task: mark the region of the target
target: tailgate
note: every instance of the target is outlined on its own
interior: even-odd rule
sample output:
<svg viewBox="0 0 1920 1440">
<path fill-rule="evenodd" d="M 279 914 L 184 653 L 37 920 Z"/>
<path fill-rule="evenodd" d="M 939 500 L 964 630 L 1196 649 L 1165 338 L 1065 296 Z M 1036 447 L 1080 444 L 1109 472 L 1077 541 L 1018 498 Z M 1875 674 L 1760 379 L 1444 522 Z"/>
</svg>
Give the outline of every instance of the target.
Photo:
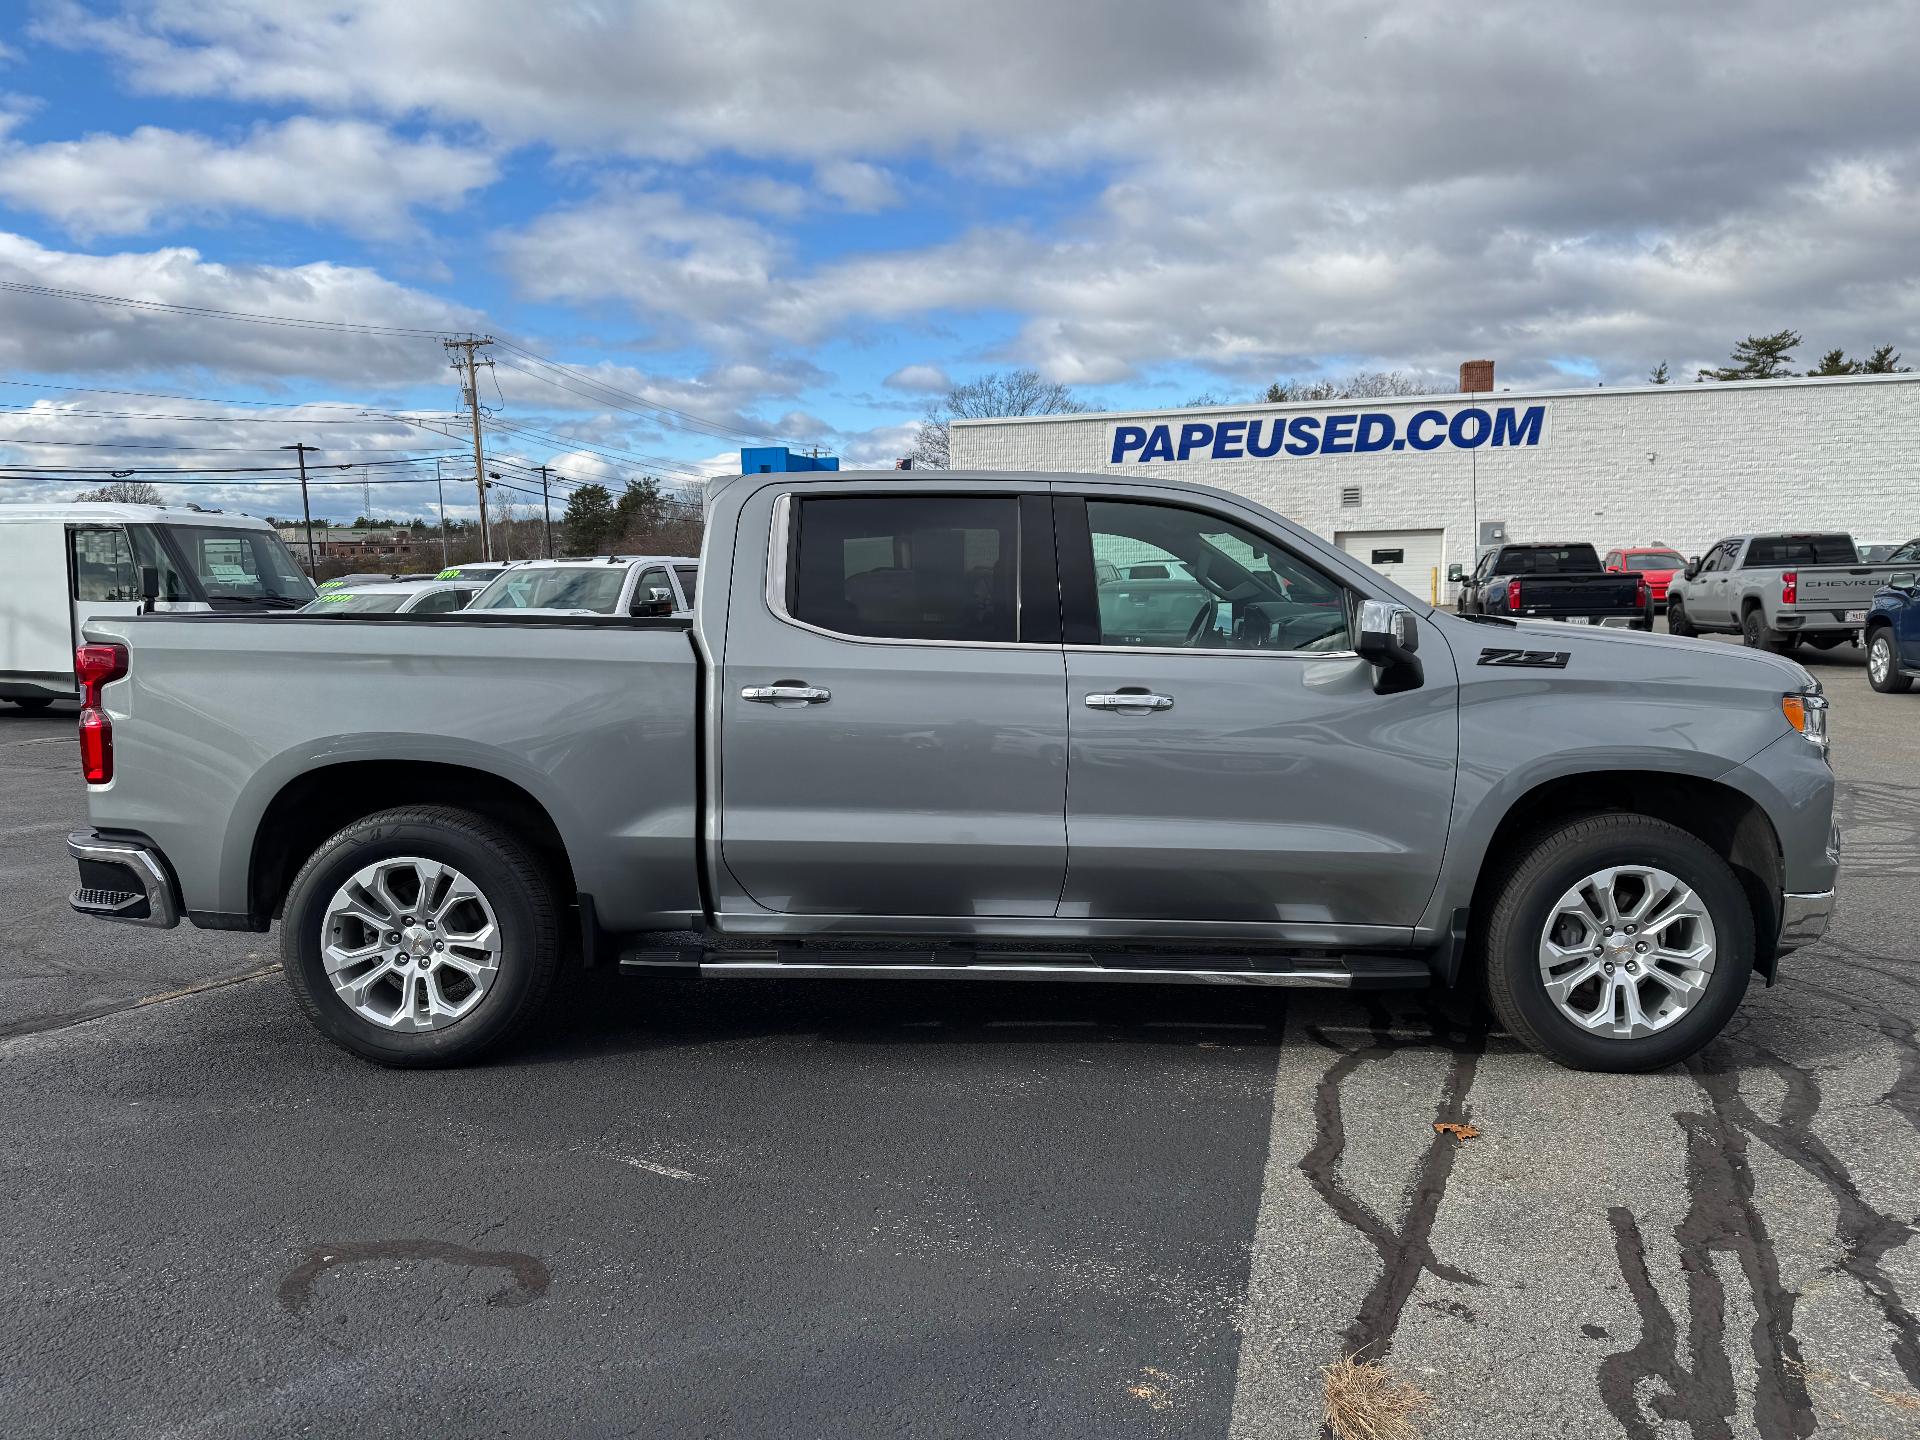
<svg viewBox="0 0 1920 1440">
<path fill-rule="evenodd" d="M 1856 566 L 1852 567 L 1824 567 L 1804 569 L 1795 572 L 1797 595 L 1790 609 L 1866 608 L 1870 604 L 1876 592 L 1885 586 L 1898 566 Z"/>
<path fill-rule="evenodd" d="M 1590 575 L 1519 577 L 1520 613 L 1583 615 L 1637 615 L 1640 611 L 1640 582 L 1636 576 L 1608 573 Z"/>
</svg>

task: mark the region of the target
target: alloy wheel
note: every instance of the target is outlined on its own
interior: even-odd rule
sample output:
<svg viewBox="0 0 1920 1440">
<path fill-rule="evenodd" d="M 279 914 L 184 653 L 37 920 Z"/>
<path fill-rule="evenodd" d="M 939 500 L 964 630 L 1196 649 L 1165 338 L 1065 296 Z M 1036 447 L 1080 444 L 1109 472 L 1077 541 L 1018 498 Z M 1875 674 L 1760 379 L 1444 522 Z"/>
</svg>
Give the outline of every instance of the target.
<svg viewBox="0 0 1920 1440">
<path fill-rule="evenodd" d="M 438 1030 L 470 1014 L 484 999 L 498 973 L 501 937 L 493 908 L 479 888 L 457 868 L 422 856 L 403 856 L 380 860 L 357 871 L 336 890 L 325 910 L 321 927 L 321 957 L 337 997 L 358 1016 L 388 1029 L 411 1032 Z"/>
<path fill-rule="evenodd" d="M 1650 866 L 1627 865 L 1597 870 L 1568 889 L 1555 903 L 1541 935 L 1538 952 L 1539 973 L 1548 996 L 1562 1016 L 1589 1033 L 1613 1039 L 1633 1039 L 1659 1032 L 1677 1022 L 1705 993 L 1717 959 L 1715 924 L 1695 891 L 1670 872 Z"/>
</svg>

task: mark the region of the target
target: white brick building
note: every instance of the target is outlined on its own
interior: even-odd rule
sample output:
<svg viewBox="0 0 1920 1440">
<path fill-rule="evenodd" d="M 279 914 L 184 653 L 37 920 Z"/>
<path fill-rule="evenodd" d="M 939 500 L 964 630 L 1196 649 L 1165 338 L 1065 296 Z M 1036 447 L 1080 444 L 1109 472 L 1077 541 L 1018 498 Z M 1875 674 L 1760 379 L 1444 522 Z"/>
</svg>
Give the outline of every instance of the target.
<svg viewBox="0 0 1920 1440">
<path fill-rule="evenodd" d="M 1920 374 L 1905 375 L 1429 396 L 1387 401 L 1344 401 L 954 422 L 950 436 L 954 468 L 1015 471 L 1071 471 L 1138 479 L 1159 475 L 1210 484 L 1253 498 L 1360 555 L 1416 593 L 1447 599 L 1446 564 L 1474 562 L 1476 513 L 1483 539 L 1588 539 L 1599 549 L 1661 543 L 1694 555 L 1725 534 L 1770 528 L 1846 530 L 1862 544 L 1920 536 Z"/>
</svg>

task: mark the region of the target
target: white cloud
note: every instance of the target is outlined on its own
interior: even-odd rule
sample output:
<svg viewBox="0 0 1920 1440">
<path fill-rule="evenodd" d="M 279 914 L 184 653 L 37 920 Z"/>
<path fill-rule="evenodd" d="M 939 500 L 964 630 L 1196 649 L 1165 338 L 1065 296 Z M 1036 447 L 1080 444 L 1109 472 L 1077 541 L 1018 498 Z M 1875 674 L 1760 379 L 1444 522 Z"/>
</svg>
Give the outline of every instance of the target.
<svg viewBox="0 0 1920 1440">
<path fill-rule="evenodd" d="M 911 364 L 893 371 L 881 382 L 887 387 L 915 393 L 945 393 L 953 388 L 951 379 L 942 367 L 932 364 Z"/>
<path fill-rule="evenodd" d="M 892 178 L 885 170 L 868 163 L 852 160 L 834 160 L 816 167 L 815 180 L 820 189 L 851 212 L 869 213 L 891 208 L 901 202 Z"/>
<path fill-rule="evenodd" d="M 261 385 L 300 378 L 347 382 L 364 387 L 446 383 L 445 354 L 433 335 L 387 335 L 237 322 L 214 317 L 99 305 L 12 291 L 0 291 L 0 373 L 117 374 L 170 371 L 207 373 Z M 0 233 L 0 281 L 276 317 L 436 330 L 467 330 L 480 325 L 475 312 L 396 283 L 367 268 L 319 262 L 294 266 L 219 264 L 184 246 L 95 256 L 51 249 L 16 234 Z"/>
<path fill-rule="evenodd" d="M 413 206 L 448 207 L 495 179 L 496 165 L 489 153 L 431 138 L 409 142 L 370 122 L 298 117 L 275 126 L 262 126 L 237 143 L 225 144 L 203 136 L 144 125 L 127 135 L 94 134 L 78 140 L 0 144 L 0 198 L 50 216 L 72 233 L 83 235 L 140 233 L 169 218 L 247 211 L 385 236 L 405 233 Z"/>
</svg>

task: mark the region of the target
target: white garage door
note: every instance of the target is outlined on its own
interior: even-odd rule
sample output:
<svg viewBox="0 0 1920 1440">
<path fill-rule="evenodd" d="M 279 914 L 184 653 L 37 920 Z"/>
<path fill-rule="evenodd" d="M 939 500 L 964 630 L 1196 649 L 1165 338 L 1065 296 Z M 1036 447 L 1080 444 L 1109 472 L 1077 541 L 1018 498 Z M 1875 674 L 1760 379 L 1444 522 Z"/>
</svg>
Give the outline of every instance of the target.
<svg viewBox="0 0 1920 1440">
<path fill-rule="evenodd" d="M 1358 558 L 1421 599 L 1445 598 L 1447 591 L 1443 561 L 1444 549 L 1444 530 L 1337 531 L 1336 542 L 1343 551 Z"/>
</svg>

